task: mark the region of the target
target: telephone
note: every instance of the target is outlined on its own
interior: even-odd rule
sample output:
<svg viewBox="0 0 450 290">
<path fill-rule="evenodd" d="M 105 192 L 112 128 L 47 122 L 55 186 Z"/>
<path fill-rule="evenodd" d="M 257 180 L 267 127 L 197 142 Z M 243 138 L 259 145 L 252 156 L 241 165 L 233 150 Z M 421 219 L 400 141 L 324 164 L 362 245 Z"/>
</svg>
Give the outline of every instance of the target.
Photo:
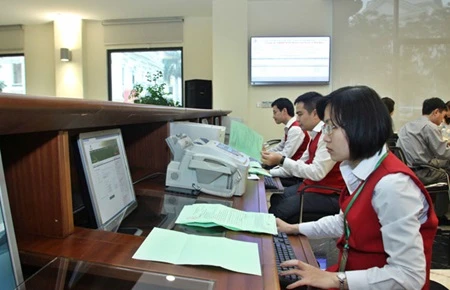
<svg viewBox="0 0 450 290">
<path fill-rule="evenodd" d="M 166 141 L 173 155 L 173 159 L 169 164 L 167 168 L 166 181 L 166 187 L 171 191 L 193 194 L 200 192 L 223 197 L 230 197 L 234 195 L 242 196 L 246 189 L 246 183 L 249 164 L 249 157 L 220 142 L 203 138 L 197 139 L 193 142 L 186 134 L 178 134 L 167 137 Z"/>
</svg>

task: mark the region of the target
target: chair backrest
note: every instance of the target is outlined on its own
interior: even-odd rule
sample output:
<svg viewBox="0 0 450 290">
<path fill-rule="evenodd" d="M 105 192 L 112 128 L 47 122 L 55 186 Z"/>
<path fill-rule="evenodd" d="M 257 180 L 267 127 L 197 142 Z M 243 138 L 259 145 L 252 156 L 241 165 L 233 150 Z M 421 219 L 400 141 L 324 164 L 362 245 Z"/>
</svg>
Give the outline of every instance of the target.
<svg viewBox="0 0 450 290">
<path fill-rule="evenodd" d="M 308 185 L 302 188 L 303 189 L 298 192 L 301 196 L 300 201 L 300 208 L 299 223 L 300 223 L 308 221 L 315 221 L 323 217 L 330 215 L 332 213 L 325 213 L 321 212 L 313 213 L 310 212 L 306 214 L 303 213 L 304 195 L 305 190 L 310 189 L 310 188 L 324 190 L 330 193 L 334 193 L 339 194 L 341 193 L 342 189 L 332 187 L 317 185 L 312 184 L 314 185 Z M 315 194 L 325 194 L 323 193 L 315 192 Z"/>
<path fill-rule="evenodd" d="M 446 182 L 435 182 L 429 183 L 419 177 L 430 195 L 434 205 L 436 213 L 439 217 L 446 213 L 448 208 L 447 203 L 441 204 L 440 200 L 444 200 L 447 198 L 442 196 L 447 194 L 450 200 L 450 189 L 449 185 L 450 183 L 449 176 L 445 169 L 437 168 L 427 164 L 422 165 L 418 165 L 410 167 L 413 171 L 420 170 L 424 170 L 428 169 L 434 171 L 441 171 L 446 177 Z M 407 164 L 406 160 L 405 155 L 401 148 L 396 146 L 389 146 L 389 150 L 397 156 L 403 163 Z"/>
<path fill-rule="evenodd" d="M 389 147 L 395 147 L 398 139 L 398 135 L 395 133 L 390 137 L 388 138 L 387 143 Z"/>
<path fill-rule="evenodd" d="M 402 149 L 400 147 L 394 146 L 389 146 L 389 150 L 398 158 L 404 163 L 407 164 L 406 158 L 404 153 Z"/>
</svg>

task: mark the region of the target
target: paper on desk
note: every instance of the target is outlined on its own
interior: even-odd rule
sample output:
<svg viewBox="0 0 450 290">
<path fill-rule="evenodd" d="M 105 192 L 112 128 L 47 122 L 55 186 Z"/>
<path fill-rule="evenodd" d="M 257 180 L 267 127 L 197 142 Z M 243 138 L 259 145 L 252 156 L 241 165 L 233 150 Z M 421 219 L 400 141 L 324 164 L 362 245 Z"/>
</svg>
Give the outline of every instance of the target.
<svg viewBox="0 0 450 290">
<path fill-rule="evenodd" d="M 254 174 L 248 174 L 247 179 L 250 180 L 258 180 L 260 179 L 258 175 Z"/>
<path fill-rule="evenodd" d="M 255 131 L 250 128 L 244 124 L 240 122 L 232 121 L 230 129 L 229 146 L 230 146 L 238 151 L 242 152 L 257 160 L 261 160 L 261 152 L 263 144 L 263 137 Z"/>
<path fill-rule="evenodd" d="M 207 265 L 218 266 L 233 271 L 261 276 L 261 271 L 258 247 L 257 243 L 246 242 L 233 240 L 221 237 L 212 237 L 192 235 L 180 232 L 158 228 L 154 228 L 147 237 L 135 253 L 132 258 L 142 260 L 148 260 L 175 264 L 196 265 Z"/>
<path fill-rule="evenodd" d="M 179 215 L 175 223 L 180 224 L 184 224 L 192 226 L 210 227 L 219 225 L 234 231 L 247 231 L 277 235 L 276 221 L 274 215 L 266 213 L 247 212 L 231 208 L 221 204 L 194 204 L 192 205 L 185 205 Z"/>
<path fill-rule="evenodd" d="M 262 166 L 259 162 L 254 160 L 250 160 L 249 165 L 250 168 L 262 168 Z"/>
<path fill-rule="evenodd" d="M 248 171 L 248 173 L 251 173 L 261 175 L 268 176 L 272 176 L 268 171 L 262 168 L 254 168 L 250 167 Z"/>
</svg>

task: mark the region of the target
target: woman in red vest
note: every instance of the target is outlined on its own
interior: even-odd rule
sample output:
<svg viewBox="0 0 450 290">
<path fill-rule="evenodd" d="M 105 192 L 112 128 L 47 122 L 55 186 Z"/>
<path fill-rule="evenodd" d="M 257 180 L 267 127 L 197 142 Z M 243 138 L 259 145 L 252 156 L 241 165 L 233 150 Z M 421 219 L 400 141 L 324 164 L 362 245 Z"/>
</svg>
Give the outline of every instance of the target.
<svg viewBox="0 0 450 290">
<path fill-rule="evenodd" d="M 302 234 L 311 239 L 327 237 L 338 238 L 337 246 L 339 250 L 338 264 L 324 271 L 297 260 L 286 261 L 282 266 L 293 266 L 297 268 L 284 274 L 298 274 L 302 279 L 290 285 L 288 290 L 304 284 L 322 288 L 356 289 L 428 289 L 432 247 L 438 221 L 434 212 L 431 198 L 423 185 L 409 168 L 388 151 L 385 144 L 391 133 L 391 118 L 375 90 L 365 86 L 339 88 L 325 98 L 320 107 L 325 108 L 323 132 L 329 153 L 334 161 L 341 161 L 340 169 L 346 185 L 339 202 L 341 210 L 339 214 L 325 217 L 317 221 L 293 225 L 277 219 L 278 230 L 291 234 Z"/>
</svg>

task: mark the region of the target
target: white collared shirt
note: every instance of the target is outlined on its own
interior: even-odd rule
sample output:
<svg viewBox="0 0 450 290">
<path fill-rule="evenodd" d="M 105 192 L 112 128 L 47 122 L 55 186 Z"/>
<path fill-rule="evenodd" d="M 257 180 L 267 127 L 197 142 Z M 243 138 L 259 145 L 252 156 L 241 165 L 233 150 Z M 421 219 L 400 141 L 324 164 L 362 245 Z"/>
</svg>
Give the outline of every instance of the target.
<svg viewBox="0 0 450 290">
<path fill-rule="evenodd" d="M 304 163 L 309 159 L 309 143 L 307 148 L 300 159 L 296 161 L 289 158 L 286 158 L 282 166 L 278 166 L 270 170 L 271 176 L 288 177 L 296 176 L 296 177 L 309 179 L 315 181 L 320 181 L 328 174 L 336 163 L 336 162 L 332 160 L 329 153 L 326 148 L 326 144 L 323 140 L 324 136 L 325 135 L 321 134 L 316 152 L 313 160 L 311 164 Z M 310 144 L 321 130 L 324 123 L 320 121 L 309 134 L 311 139 Z"/>
<path fill-rule="evenodd" d="M 379 218 L 384 248 L 388 256 L 386 265 L 381 268 L 374 267 L 366 270 L 346 271 L 348 285 L 350 289 L 421 289 L 425 281 L 426 273 L 426 265 L 422 238 L 419 231 L 420 225 L 426 221 L 429 205 L 421 191 L 410 177 L 401 173 L 387 175 L 380 179 L 373 192 L 372 205 Z M 299 227 L 300 233 L 312 239 L 326 237 L 339 238 L 343 233 L 343 211 L 333 216 L 325 217 L 316 222 L 302 223 Z M 355 168 L 351 167 L 349 161 L 341 162 L 340 169 L 348 190 L 352 194 L 360 183 L 368 177 L 374 170 L 378 161 L 387 150 L 384 146 L 382 151 L 367 159 L 362 160 Z"/>
<path fill-rule="evenodd" d="M 286 124 L 284 128 L 285 135 L 283 136 L 282 141 L 272 148 L 267 151 L 272 152 L 277 152 L 289 158 L 291 158 L 302 144 L 304 140 L 305 134 L 302 129 L 298 126 L 290 126 L 296 121 L 296 117 L 292 117 Z M 287 135 L 286 142 L 284 136 Z"/>
</svg>

